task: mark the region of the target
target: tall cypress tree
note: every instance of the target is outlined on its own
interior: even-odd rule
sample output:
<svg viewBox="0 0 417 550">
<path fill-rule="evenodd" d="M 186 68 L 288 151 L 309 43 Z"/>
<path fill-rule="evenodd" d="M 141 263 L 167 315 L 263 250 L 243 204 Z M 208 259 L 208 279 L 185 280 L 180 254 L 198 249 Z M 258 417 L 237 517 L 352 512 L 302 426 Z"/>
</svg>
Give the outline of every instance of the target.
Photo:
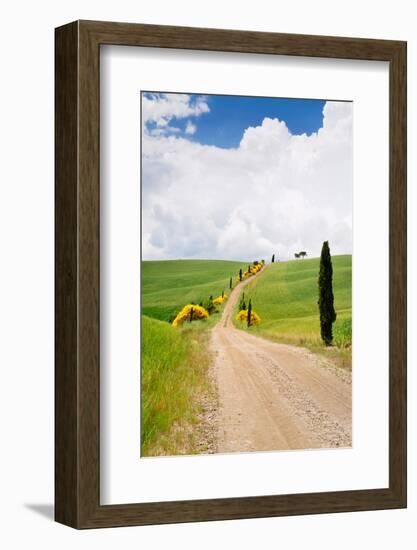
<svg viewBox="0 0 417 550">
<path fill-rule="evenodd" d="M 242 281 L 242 270 L 240 267 L 239 274 L 239 280 Z"/>
<path fill-rule="evenodd" d="M 275 254 L 273 254 L 272 257 L 271 263 L 274 263 L 275 261 Z"/>
<path fill-rule="evenodd" d="M 230 277 L 229 285 L 229 289 L 232 289 L 232 277 Z"/>
<path fill-rule="evenodd" d="M 318 283 L 319 289 L 319 298 L 318 302 L 320 314 L 321 337 L 325 345 L 331 345 L 333 338 L 332 329 L 332 325 L 336 318 L 336 313 L 334 307 L 333 282 L 333 269 L 328 241 L 324 241 L 322 248 L 320 262 L 320 267 Z"/>
<path fill-rule="evenodd" d="M 244 310 L 246 310 L 245 295 L 244 291 L 240 299 L 239 306 L 239 311 Z"/>
<path fill-rule="evenodd" d="M 252 309 L 251 299 L 249 299 L 248 308 L 247 322 L 247 326 L 250 327 L 251 323 L 251 319 Z"/>
</svg>

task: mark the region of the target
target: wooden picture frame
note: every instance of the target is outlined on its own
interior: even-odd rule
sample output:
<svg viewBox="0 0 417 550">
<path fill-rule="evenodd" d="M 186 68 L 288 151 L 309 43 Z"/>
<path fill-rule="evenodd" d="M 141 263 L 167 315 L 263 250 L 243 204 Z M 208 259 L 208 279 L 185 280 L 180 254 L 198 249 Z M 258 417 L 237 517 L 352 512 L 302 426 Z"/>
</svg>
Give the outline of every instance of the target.
<svg viewBox="0 0 417 550">
<path fill-rule="evenodd" d="M 399 508 L 406 507 L 406 42 L 223 30 L 87 21 L 77 21 L 56 29 L 56 165 L 56 237 L 55 428 L 55 517 L 57 521 L 75 528 L 92 528 L 309 514 Z M 382 61 L 389 62 L 390 109 L 389 148 L 389 324 L 389 488 L 316 493 L 115 505 L 100 505 L 100 485 L 99 448 L 100 444 L 99 263 L 99 96 L 99 66 L 100 46 L 107 44 L 198 50 Z"/>
</svg>

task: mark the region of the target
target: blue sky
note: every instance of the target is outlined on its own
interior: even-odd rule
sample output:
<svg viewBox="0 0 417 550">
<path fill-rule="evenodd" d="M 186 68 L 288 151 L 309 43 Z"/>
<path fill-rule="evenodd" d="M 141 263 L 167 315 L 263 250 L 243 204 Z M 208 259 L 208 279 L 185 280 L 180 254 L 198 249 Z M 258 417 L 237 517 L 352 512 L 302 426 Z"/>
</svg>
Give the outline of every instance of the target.
<svg viewBox="0 0 417 550">
<path fill-rule="evenodd" d="M 292 99 L 283 99 L 147 92 L 142 95 L 141 185 L 142 193 L 142 252 L 145 259 L 201 258 L 246 260 L 271 257 L 273 252 L 279 260 L 293 258 L 295 252 L 305 249 L 310 257 L 319 255 L 323 241 L 329 240 L 333 254 L 350 253 L 352 248 L 352 129 L 353 111 L 351 102 Z"/>
<path fill-rule="evenodd" d="M 204 145 L 213 145 L 223 148 L 237 148 L 246 128 L 260 126 L 265 118 L 278 119 L 285 122 L 291 134 L 296 135 L 305 134 L 310 135 L 320 129 L 323 124 L 323 108 L 326 102 L 324 100 L 276 98 L 237 96 L 192 94 L 188 94 L 189 105 L 196 105 L 199 101 L 206 103 L 209 111 L 186 117 L 182 114 L 170 119 L 170 129 L 180 129 L 182 136 Z M 143 93 L 147 98 L 162 97 L 157 93 L 153 92 Z M 150 130 L 155 129 L 158 124 L 154 121 L 149 121 L 146 126 Z M 187 124 L 196 129 L 193 134 L 185 134 Z M 172 97 L 176 94 L 168 94 Z"/>
</svg>

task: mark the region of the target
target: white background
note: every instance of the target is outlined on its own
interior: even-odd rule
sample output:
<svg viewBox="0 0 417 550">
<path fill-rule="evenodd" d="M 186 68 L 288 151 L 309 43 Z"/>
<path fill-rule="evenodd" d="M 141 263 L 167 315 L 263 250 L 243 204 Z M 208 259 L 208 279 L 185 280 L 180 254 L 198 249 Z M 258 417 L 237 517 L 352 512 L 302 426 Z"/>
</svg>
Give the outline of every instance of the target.
<svg viewBox="0 0 417 550">
<path fill-rule="evenodd" d="M 252 55 L 169 51 L 118 46 L 103 48 L 101 52 L 101 194 L 100 198 L 101 236 L 101 301 L 100 305 L 101 323 L 101 498 L 103 504 L 248 496 L 388 487 L 388 105 L 388 68 L 386 63 L 342 60 L 320 60 Z M 155 458 L 140 459 L 139 338 L 140 282 L 140 187 L 139 182 L 140 90 L 194 91 L 232 94 L 345 99 L 353 100 L 353 342 L 353 449 L 231 454 L 211 456 Z M 369 203 L 373 207 L 372 224 L 369 224 Z M 372 407 L 369 406 L 369 387 L 373 391 Z M 379 341 L 379 346 L 370 346 L 369 341 Z M 373 144 L 369 148 L 369 136 L 373 133 Z"/>
<path fill-rule="evenodd" d="M 138 3 L 122 0 L 116 1 L 22 2 L 2 4 L 0 115 L 1 139 L 0 183 L 2 191 L 0 203 L 1 244 L 0 297 L 0 362 L 3 376 L 0 388 L 1 425 L 0 516 L 2 520 L 0 543 L 6 548 L 107 548 L 274 548 L 297 549 L 307 546 L 312 549 L 393 548 L 412 549 L 416 547 L 417 481 L 417 409 L 416 344 L 412 340 L 417 328 L 417 293 L 413 281 L 417 280 L 417 195 L 415 187 L 417 162 L 414 152 L 417 148 L 417 38 L 413 2 L 351 2 L 347 5 L 321 0 L 278 3 L 259 0 L 255 3 L 212 1 L 208 4 L 161 0 L 157 3 Z M 168 526 L 77 532 L 51 522 L 53 495 L 53 88 L 53 27 L 78 18 L 234 28 L 273 31 L 400 39 L 409 41 L 409 237 L 409 459 L 409 509 L 405 510 Z"/>
</svg>

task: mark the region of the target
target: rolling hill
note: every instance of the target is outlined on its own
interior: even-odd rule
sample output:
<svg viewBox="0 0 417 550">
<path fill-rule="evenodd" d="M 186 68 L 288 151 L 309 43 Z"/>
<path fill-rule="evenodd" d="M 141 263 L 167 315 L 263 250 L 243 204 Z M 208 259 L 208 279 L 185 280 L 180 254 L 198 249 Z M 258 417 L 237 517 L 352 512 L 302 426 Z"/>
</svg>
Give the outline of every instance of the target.
<svg viewBox="0 0 417 550">
<path fill-rule="evenodd" d="M 320 332 L 319 315 L 317 303 L 318 297 L 318 284 L 319 258 L 313 258 L 272 264 L 252 282 L 247 285 L 245 292 L 246 301 L 251 297 L 253 309 L 261 316 L 262 322 L 258 327 L 251 327 L 251 330 L 262 336 L 295 344 L 320 344 Z M 351 338 L 352 262 L 352 257 L 348 255 L 332 256 L 333 270 L 333 286 L 337 319 L 334 325 L 334 340 L 336 344 L 342 347 L 350 344 Z"/>
<path fill-rule="evenodd" d="M 216 298 L 223 290 L 229 292 L 229 280 L 231 276 L 236 276 L 240 268 L 246 269 L 248 265 L 242 262 L 215 260 L 169 260 L 165 261 L 142 261 L 142 273 L 141 277 L 142 289 L 142 315 L 169 322 L 173 316 L 187 303 L 198 303 L 212 295 Z"/>
</svg>

